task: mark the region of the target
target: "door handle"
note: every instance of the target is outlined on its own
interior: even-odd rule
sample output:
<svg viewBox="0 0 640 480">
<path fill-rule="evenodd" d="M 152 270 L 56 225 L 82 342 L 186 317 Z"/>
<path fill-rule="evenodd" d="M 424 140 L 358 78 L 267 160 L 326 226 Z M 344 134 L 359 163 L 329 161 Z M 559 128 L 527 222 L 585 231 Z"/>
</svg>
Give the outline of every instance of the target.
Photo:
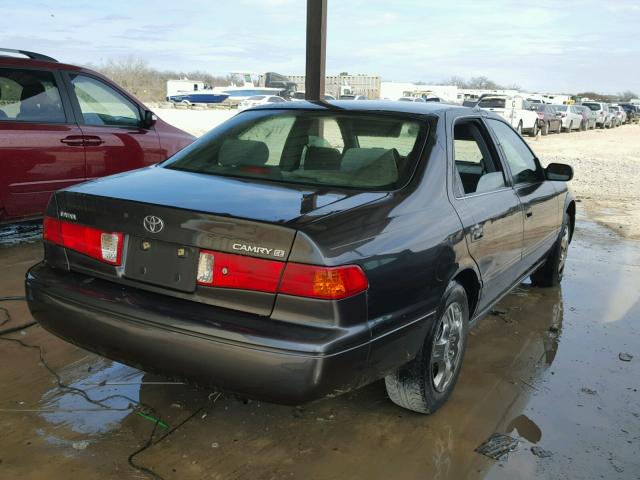
<svg viewBox="0 0 640 480">
<path fill-rule="evenodd" d="M 527 208 L 525 211 L 526 217 L 529 218 L 533 215 L 533 212 L 531 208 Z"/>
<path fill-rule="evenodd" d="M 105 142 L 103 139 L 98 136 L 85 136 L 84 139 L 84 145 L 87 146 L 98 146 L 104 144 Z"/>
<path fill-rule="evenodd" d="M 473 226 L 472 226 L 470 230 L 471 236 L 471 240 L 473 241 L 481 239 L 483 236 L 483 225 L 481 224 L 477 224 Z"/>
<path fill-rule="evenodd" d="M 84 140 L 82 136 L 78 135 L 75 136 L 73 135 L 60 139 L 60 142 L 66 145 L 71 146 L 83 146 L 84 144 Z"/>
</svg>

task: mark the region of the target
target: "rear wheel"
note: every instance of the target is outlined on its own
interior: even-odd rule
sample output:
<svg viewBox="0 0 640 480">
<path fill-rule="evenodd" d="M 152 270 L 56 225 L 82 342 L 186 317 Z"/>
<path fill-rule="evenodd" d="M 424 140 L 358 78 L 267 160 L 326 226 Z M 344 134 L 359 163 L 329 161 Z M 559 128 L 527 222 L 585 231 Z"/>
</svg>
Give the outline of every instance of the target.
<svg viewBox="0 0 640 480">
<path fill-rule="evenodd" d="M 581 121 L 579 128 L 580 131 L 582 131 L 586 130 L 585 124 L 585 120 Z"/>
<path fill-rule="evenodd" d="M 562 131 L 562 122 L 560 121 L 558 121 L 558 126 L 556 132 L 558 134 L 560 134 Z"/>
<path fill-rule="evenodd" d="M 444 295 L 438 318 L 433 323 L 421 349 L 414 359 L 385 378 L 385 386 L 390 399 L 396 404 L 406 409 L 425 414 L 433 413 L 445 403 L 454 389 L 461 367 L 466 347 L 466 340 L 469 317 L 469 309 L 466 293 L 463 287 L 456 282 L 451 282 Z"/>
<path fill-rule="evenodd" d="M 522 121 L 520 121 L 517 126 L 516 129 L 516 130 L 518 133 L 518 134 L 522 135 L 522 131 L 523 127 Z"/>
<path fill-rule="evenodd" d="M 573 129 L 573 124 L 572 120 L 569 124 L 568 128 L 566 130 L 567 133 L 571 133 Z"/>
<path fill-rule="evenodd" d="M 567 257 L 570 238 L 569 215 L 565 212 L 560 236 L 550 251 L 544 264 L 535 271 L 531 276 L 532 283 L 536 286 L 543 287 L 550 287 L 559 285 L 562 280 Z"/>
<path fill-rule="evenodd" d="M 536 137 L 538 133 L 539 129 L 538 123 L 539 122 L 535 121 L 533 126 L 529 133 L 530 136 L 532 137 Z"/>
<path fill-rule="evenodd" d="M 550 129 L 550 123 L 548 122 L 544 122 L 543 125 L 541 132 L 542 135 L 545 136 L 549 133 Z"/>
</svg>

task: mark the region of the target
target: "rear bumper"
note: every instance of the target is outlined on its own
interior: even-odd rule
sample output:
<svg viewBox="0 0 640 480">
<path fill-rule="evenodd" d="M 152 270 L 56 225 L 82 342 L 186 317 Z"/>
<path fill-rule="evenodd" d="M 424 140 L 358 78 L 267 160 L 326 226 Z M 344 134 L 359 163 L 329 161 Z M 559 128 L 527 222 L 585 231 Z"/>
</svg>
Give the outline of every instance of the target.
<svg viewBox="0 0 640 480">
<path fill-rule="evenodd" d="M 35 319 L 48 331 L 74 344 L 109 358 L 146 370 L 195 381 L 253 397 L 285 404 L 296 404 L 359 387 L 381 377 L 387 371 L 406 361 L 419 347 L 420 341 L 415 341 L 426 327 L 426 317 L 406 324 L 376 339 L 372 339 L 368 325 L 345 328 L 298 325 L 274 321 L 266 317 L 242 313 L 144 291 L 72 272 L 56 270 L 41 262 L 27 273 L 26 286 L 28 305 Z"/>
</svg>

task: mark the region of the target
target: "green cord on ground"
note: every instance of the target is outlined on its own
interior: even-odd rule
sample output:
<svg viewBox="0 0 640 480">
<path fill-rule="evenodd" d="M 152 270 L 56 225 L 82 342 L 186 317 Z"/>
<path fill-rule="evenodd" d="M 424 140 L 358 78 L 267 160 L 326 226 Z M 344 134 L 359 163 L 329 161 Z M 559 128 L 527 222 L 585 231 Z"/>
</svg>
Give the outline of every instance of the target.
<svg viewBox="0 0 640 480">
<path fill-rule="evenodd" d="M 152 416 L 139 411 L 136 414 L 156 424 L 162 428 L 164 429 L 168 429 L 169 427 L 165 422 Z"/>
</svg>

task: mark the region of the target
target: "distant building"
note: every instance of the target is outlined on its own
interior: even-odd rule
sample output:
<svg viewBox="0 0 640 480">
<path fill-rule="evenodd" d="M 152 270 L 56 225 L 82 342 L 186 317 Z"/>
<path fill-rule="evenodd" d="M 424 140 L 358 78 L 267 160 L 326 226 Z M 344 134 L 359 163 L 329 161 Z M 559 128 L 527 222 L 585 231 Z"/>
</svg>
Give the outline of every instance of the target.
<svg viewBox="0 0 640 480">
<path fill-rule="evenodd" d="M 379 76 L 375 76 L 363 74 L 349 74 L 345 72 L 336 75 L 329 75 L 325 77 L 325 93 L 333 96 L 337 99 L 342 95 L 363 95 L 371 99 L 376 99 L 380 98 L 381 80 Z M 305 91 L 305 75 L 285 75 L 293 82 L 295 82 L 297 91 Z M 264 84 L 264 75 L 260 75 L 260 85 Z"/>
</svg>

